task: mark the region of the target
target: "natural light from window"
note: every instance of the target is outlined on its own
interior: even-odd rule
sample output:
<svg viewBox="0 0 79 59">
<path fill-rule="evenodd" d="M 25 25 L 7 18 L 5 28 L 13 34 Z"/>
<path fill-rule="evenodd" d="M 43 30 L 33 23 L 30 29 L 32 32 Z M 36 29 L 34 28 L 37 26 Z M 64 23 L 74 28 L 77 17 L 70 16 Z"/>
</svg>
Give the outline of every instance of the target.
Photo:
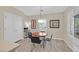
<svg viewBox="0 0 79 59">
<path fill-rule="evenodd" d="M 38 26 L 39 30 L 44 31 L 46 30 L 46 20 L 42 19 L 39 19 L 38 22 Z"/>
</svg>

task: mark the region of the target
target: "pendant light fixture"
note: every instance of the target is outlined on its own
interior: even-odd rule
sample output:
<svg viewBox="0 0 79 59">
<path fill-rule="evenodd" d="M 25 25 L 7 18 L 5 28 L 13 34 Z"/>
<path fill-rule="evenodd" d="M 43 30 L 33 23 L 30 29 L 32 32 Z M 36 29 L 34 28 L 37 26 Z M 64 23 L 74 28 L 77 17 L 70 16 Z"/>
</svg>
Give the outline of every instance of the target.
<svg viewBox="0 0 79 59">
<path fill-rule="evenodd" d="M 40 13 L 39 17 L 40 17 L 38 21 L 40 23 L 42 23 L 44 21 L 42 16 L 43 10 L 41 5 L 40 8 Z"/>
<path fill-rule="evenodd" d="M 40 6 L 40 19 L 42 19 L 42 15 L 43 11 L 42 6 Z"/>
<path fill-rule="evenodd" d="M 40 13 L 39 17 L 40 17 L 38 20 L 38 24 L 39 30 L 43 32 L 46 31 L 46 19 L 43 18 L 43 14 L 44 10 L 42 8 L 44 7 L 40 6 Z"/>
</svg>

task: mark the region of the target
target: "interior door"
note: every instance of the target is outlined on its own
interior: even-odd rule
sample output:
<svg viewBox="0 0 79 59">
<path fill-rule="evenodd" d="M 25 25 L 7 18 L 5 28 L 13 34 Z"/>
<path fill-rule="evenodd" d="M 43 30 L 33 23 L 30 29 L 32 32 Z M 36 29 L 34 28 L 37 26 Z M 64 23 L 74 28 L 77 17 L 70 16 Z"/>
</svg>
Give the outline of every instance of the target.
<svg viewBox="0 0 79 59">
<path fill-rule="evenodd" d="M 10 13 L 5 13 L 4 18 L 4 39 L 10 41 L 14 41 L 15 37 L 14 32 L 14 27 L 13 22 L 14 24 L 14 19 L 13 15 L 9 14 Z"/>
<path fill-rule="evenodd" d="M 21 17 L 14 14 L 8 13 L 3 14 L 5 15 L 4 18 L 4 39 L 12 42 L 15 42 L 23 38 L 23 32 L 22 19 Z"/>
</svg>

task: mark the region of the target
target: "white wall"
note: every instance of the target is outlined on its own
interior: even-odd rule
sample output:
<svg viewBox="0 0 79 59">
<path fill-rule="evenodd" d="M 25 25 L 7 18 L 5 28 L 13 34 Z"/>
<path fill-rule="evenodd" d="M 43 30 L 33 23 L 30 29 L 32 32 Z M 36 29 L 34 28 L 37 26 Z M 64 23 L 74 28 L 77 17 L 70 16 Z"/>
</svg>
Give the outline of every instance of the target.
<svg viewBox="0 0 79 59">
<path fill-rule="evenodd" d="M 64 23 L 64 34 L 67 34 L 65 35 L 64 36 L 64 40 L 73 51 L 79 51 L 79 39 L 75 38 L 73 34 L 75 33 L 73 33 L 74 31 L 74 22 L 73 24 L 74 16 L 75 14 L 79 13 L 79 7 L 74 7 L 76 8 L 72 7 L 69 7 L 64 13 L 64 18 L 65 22 Z M 72 22 L 71 27 L 69 24 Z M 69 22 L 69 23 L 68 24 L 68 22 Z M 70 30 L 70 28 L 71 28 L 71 29 Z"/>
<path fill-rule="evenodd" d="M 56 39 L 63 39 L 63 30 L 62 30 L 63 29 L 63 25 L 64 23 L 63 22 L 64 22 L 64 18 L 63 18 L 63 12 L 62 13 L 48 14 L 47 15 L 43 15 L 42 17 L 43 19 L 46 19 L 47 22 L 47 32 L 50 35 L 53 33 L 53 38 L 56 38 Z M 60 28 L 51 28 L 49 26 L 50 23 L 49 23 L 50 22 L 50 20 L 60 20 Z M 41 17 L 39 15 L 35 15 L 35 16 L 29 16 L 28 18 L 29 18 L 29 20 L 26 20 L 26 22 L 28 22 L 28 23 L 31 22 L 32 19 L 36 19 L 38 21 L 39 18 Z M 31 29 L 31 25 L 30 25 L 30 27 L 29 27 L 31 31 L 39 31 L 38 26 L 36 27 L 36 29 Z M 30 23 L 31 24 L 31 23 Z"/>
<path fill-rule="evenodd" d="M 14 14 L 18 16 L 24 17 L 23 18 L 24 21 L 27 17 L 24 13 L 20 11 L 13 7 L 9 6 L 3 6 L 5 7 L 1 6 L 0 7 L 0 40 L 4 40 L 4 13 L 7 12 Z"/>
<path fill-rule="evenodd" d="M 73 51 L 79 51 L 79 39 L 75 38 L 74 35 L 74 27 L 73 29 L 74 25 L 73 19 L 74 20 L 73 16 L 78 13 L 79 13 L 79 7 L 74 7 L 76 8 L 70 7 L 68 8 L 63 12 L 65 13 L 58 13 L 46 15 L 43 15 L 43 18 L 47 20 L 47 33 L 49 34 L 53 33 L 53 38 L 63 39 L 67 44 Z M 49 21 L 51 20 L 55 20 L 58 19 L 60 20 L 60 28 L 49 28 Z M 37 19 L 39 19 L 39 15 L 35 15 L 37 16 L 29 16 L 29 18 L 28 16 L 29 22 L 33 19 L 39 20 Z M 33 28 L 32 30 L 30 25 L 30 28 L 32 31 L 36 30 L 34 31 L 38 31 L 38 28 L 33 30 Z M 27 21 L 28 23 L 28 20 L 26 20 Z M 71 24 L 70 25 L 70 23 L 71 23 Z M 70 26 L 71 25 L 73 26 Z"/>
<path fill-rule="evenodd" d="M 23 39 L 24 28 L 23 25 L 23 18 L 20 16 L 18 16 L 14 14 L 8 12 L 4 12 L 4 40 L 7 40 L 11 42 L 15 42 L 21 39 Z"/>
<path fill-rule="evenodd" d="M 3 38 L 4 34 L 3 31 L 4 33 L 4 29 L 3 20 L 4 22 L 3 17 L 3 13 L 1 12 L 1 8 L 0 11 L 0 40 L 1 40 L 5 39 Z"/>
</svg>

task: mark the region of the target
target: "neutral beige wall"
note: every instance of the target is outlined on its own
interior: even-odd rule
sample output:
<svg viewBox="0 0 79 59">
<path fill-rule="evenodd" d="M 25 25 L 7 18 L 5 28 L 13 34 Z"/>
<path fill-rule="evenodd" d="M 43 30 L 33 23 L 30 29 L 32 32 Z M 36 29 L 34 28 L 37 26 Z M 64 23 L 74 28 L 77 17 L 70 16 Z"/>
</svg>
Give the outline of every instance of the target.
<svg viewBox="0 0 79 59">
<path fill-rule="evenodd" d="M 64 16 L 63 14 L 64 18 L 64 22 L 63 27 L 64 25 L 63 31 L 64 29 L 63 34 L 66 34 L 62 37 L 64 37 L 65 40 L 67 33 L 68 35 L 68 31 L 69 27 L 68 29 L 69 24 L 68 23 L 68 19 L 69 21 L 72 13 L 72 9 L 71 8 L 67 8 L 64 12 Z M 69 32 L 69 34 L 70 34 L 70 33 Z"/>
<path fill-rule="evenodd" d="M 63 33 L 64 37 L 63 35 L 64 39 L 64 40 L 73 51 L 79 51 L 79 39 L 74 37 L 74 35 L 72 35 L 72 34 L 68 32 L 69 27 L 68 22 L 70 19 L 73 21 L 74 15 L 78 13 L 79 13 L 79 7 L 75 8 L 77 7 L 73 8 L 75 7 L 69 7 L 66 11 L 65 9 L 64 16 L 64 21 L 65 19 L 64 26 L 64 35 Z M 73 26 L 74 26 L 74 25 L 73 24 Z"/>
<path fill-rule="evenodd" d="M 59 39 L 63 39 L 63 25 L 64 23 L 63 12 L 61 13 L 57 13 L 44 15 L 43 14 L 42 18 L 47 20 L 47 32 L 49 35 L 53 34 L 53 38 Z M 50 24 L 49 21 L 52 20 L 58 20 L 59 18 L 60 22 L 60 28 L 50 28 L 49 25 Z M 29 16 L 29 21 L 30 23 L 32 19 L 36 19 L 37 20 L 41 17 L 38 15 L 34 15 L 36 16 Z M 38 29 L 38 25 L 37 28 L 33 30 L 33 28 L 32 30 L 30 25 L 31 32 L 32 31 L 40 31 Z"/>
<path fill-rule="evenodd" d="M 3 14 L 1 10 L 0 11 L 0 40 L 4 39 L 3 38 L 3 34 L 4 30 L 3 25 L 4 27 L 3 20 Z"/>
<path fill-rule="evenodd" d="M 25 16 L 24 13 L 20 11 L 13 7 L 9 6 L 0 6 L 0 41 L 2 39 L 3 41 L 4 37 L 4 13 L 7 12 L 17 15 L 23 17 L 23 21 L 27 18 L 26 14 Z"/>
</svg>

